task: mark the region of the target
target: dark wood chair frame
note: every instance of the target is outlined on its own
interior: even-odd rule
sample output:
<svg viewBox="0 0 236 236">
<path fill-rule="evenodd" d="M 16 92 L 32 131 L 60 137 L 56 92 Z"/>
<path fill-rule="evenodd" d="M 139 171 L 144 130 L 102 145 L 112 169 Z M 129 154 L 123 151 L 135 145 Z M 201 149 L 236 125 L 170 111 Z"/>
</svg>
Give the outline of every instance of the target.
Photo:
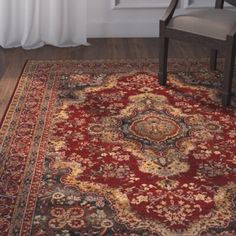
<svg viewBox="0 0 236 236">
<path fill-rule="evenodd" d="M 222 40 L 218 39 L 187 32 L 175 29 L 168 28 L 168 25 L 173 16 L 179 1 L 180 0 L 172 0 L 163 17 L 160 21 L 160 55 L 159 82 L 161 85 L 165 85 L 167 81 L 167 69 L 168 51 L 168 47 L 169 39 L 181 40 L 199 43 L 203 44 L 211 49 L 210 58 L 210 70 L 216 70 L 217 64 L 217 58 L 218 50 L 225 51 L 225 59 L 224 78 L 222 86 L 222 104 L 225 106 L 230 105 L 232 89 L 232 85 L 234 68 L 235 59 L 236 41 L 236 24 L 230 34 L 227 36 L 226 40 Z M 236 0 L 216 0 L 215 7 L 222 10 L 224 6 L 224 2 L 227 2 L 232 5 L 236 7 Z"/>
</svg>

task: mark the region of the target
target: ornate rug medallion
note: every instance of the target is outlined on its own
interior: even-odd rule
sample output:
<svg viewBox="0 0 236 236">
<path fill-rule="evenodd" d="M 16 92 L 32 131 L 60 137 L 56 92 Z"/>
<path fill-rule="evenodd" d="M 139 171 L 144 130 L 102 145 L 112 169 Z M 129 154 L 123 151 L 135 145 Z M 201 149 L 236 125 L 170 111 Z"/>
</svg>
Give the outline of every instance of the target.
<svg viewBox="0 0 236 236">
<path fill-rule="evenodd" d="M 3 235 L 66 236 L 80 235 L 131 236 L 236 236 L 236 109 L 234 96 L 232 107 L 224 108 L 220 104 L 219 82 L 222 78 L 220 72 L 213 73 L 207 72 L 208 64 L 203 60 L 199 62 L 173 60 L 170 64 L 169 82 L 167 87 L 158 86 L 156 74 L 158 65 L 155 61 L 146 60 L 142 62 L 126 61 L 83 62 L 71 61 L 60 62 L 38 61 L 30 61 L 24 71 L 3 122 L 0 131 L 0 229 Z"/>
<path fill-rule="evenodd" d="M 173 137 L 177 135 L 179 131 L 179 127 L 177 123 L 176 122 L 161 116 L 157 115 L 148 115 L 134 121 L 129 128 L 132 133 L 137 136 L 141 138 L 147 139 L 151 141 L 158 142 L 164 141 L 171 137 Z"/>
</svg>

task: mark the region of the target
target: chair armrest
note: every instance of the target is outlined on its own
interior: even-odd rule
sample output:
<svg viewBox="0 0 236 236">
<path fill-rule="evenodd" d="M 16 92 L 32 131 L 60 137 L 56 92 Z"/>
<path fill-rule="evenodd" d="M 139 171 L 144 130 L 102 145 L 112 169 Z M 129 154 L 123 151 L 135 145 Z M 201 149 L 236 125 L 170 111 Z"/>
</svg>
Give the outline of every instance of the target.
<svg viewBox="0 0 236 236">
<path fill-rule="evenodd" d="M 169 5 L 164 15 L 161 19 L 161 21 L 160 19 L 161 24 L 168 25 L 168 24 L 172 17 L 174 13 L 176 8 L 179 1 L 180 0 L 172 0 Z"/>
</svg>

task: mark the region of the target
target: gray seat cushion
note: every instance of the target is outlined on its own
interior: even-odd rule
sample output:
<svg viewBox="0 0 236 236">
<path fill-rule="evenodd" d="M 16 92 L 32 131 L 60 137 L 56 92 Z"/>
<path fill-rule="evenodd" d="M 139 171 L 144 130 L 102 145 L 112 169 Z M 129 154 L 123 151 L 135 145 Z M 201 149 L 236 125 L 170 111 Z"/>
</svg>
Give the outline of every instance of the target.
<svg viewBox="0 0 236 236">
<path fill-rule="evenodd" d="M 210 37 L 216 38 L 222 40 L 226 40 L 227 35 L 232 31 L 234 26 L 236 23 L 236 12 L 231 10 L 208 8 L 210 9 L 196 10 L 187 10 L 182 14 L 178 16 L 173 17 L 168 25 L 168 28 L 171 28 L 189 32 Z"/>
</svg>

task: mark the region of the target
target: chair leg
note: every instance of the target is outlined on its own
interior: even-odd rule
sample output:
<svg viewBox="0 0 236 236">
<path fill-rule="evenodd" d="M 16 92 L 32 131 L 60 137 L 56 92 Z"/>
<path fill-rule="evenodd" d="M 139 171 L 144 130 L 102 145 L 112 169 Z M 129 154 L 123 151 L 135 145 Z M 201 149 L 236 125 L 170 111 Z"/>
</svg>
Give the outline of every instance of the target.
<svg viewBox="0 0 236 236">
<path fill-rule="evenodd" d="M 210 69 L 211 71 L 215 71 L 217 68 L 217 54 L 218 54 L 217 50 L 213 49 L 211 49 L 210 60 Z"/>
<path fill-rule="evenodd" d="M 164 37 L 161 37 L 160 42 L 160 46 L 159 63 L 159 83 L 162 85 L 166 85 L 167 79 L 167 67 L 168 53 L 168 49 L 169 39 Z"/>
<path fill-rule="evenodd" d="M 223 87 L 222 96 L 222 102 L 224 106 L 226 106 L 230 105 L 232 89 L 233 73 L 234 72 L 235 56 L 234 43 L 232 42 L 231 44 L 226 50 L 225 64 L 224 75 Z"/>
</svg>

